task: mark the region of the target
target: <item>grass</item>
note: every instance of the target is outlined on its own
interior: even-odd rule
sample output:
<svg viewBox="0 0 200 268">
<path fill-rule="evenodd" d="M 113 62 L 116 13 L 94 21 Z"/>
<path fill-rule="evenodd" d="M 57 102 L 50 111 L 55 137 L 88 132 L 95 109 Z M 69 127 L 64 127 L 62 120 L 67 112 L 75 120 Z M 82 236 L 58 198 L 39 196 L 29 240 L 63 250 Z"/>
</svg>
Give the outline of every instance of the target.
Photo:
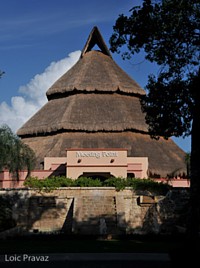
<svg viewBox="0 0 200 268">
<path fill-rule="evenodd" d="M 4 240 L 0 240 L 0 250 L 1 254 L 5 254 L 14 253 L 18 254 L 31 253 L 82 253 L 86 252 L 93 253 L 102 252 L 106 253 L 113 252 L 117 253 L 146 252 L 157 252 L 157 253 L 173 251 L 175 249 L 181 246 L 182 242 L 182 237 L 177 238 L 170 236 L 128 236 L 118 237 L 110 239 L 103 239 L 98 237 L 88 236 L 78 236 L 56 235 L 37 235 L 33 236 L 27 236 L 12 238 L 8 238 Z"/>
</svg>

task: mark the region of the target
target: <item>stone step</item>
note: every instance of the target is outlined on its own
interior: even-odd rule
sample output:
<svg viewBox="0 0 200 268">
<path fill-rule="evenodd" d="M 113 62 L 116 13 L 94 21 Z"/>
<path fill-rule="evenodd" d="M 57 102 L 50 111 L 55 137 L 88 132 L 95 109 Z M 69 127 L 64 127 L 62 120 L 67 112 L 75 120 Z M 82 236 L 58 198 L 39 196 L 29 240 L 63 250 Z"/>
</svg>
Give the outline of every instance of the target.
<svg viewBox="0 0 200 268">
<path fill-rule="evenodd" d="M 73 222 L 74 232 L 88 233 L 92 234 L 93 233 L 99 233 L 103 232 L 110 233 L 116 233 L 117 227 L 117 215 L 116 202 L 116 198 L 112 196 L 83 196 L 75 198 L 74 203 L 74 209 Z M 104 230 L 100 228 L 103 221 L 105 227 Z"/>
</svg>

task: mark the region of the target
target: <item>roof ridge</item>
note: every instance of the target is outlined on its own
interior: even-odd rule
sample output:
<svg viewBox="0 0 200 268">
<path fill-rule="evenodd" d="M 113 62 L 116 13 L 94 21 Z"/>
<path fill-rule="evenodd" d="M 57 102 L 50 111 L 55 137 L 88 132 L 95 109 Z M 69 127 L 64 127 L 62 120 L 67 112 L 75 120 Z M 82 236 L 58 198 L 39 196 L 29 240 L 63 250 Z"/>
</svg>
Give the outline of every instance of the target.
<svg viewBox="0 0 200 268">
<path fill-rule="evenodd" d="M 112 58 L 112 57 L 108 48 L 97 26 L 94 26 L 91 32 L 90 33 L 85 45 L 81 53 L 80 59 L 81 58 L 88 52 L 91 51 L 94 46 L 96 45 L 100 48 L 102 53 Z"/>
</svg>

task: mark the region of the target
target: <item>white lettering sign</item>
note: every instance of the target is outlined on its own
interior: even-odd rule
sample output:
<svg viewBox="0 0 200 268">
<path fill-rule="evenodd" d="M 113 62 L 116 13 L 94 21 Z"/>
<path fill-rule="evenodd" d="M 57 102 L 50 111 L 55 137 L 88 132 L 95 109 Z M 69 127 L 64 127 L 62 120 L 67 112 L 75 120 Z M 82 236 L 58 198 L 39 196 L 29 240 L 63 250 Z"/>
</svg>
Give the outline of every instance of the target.
<svg viewBox="0 0 200 268">
<path fill-rule="evenodd" d="M 88 157 L 93 157 L 98 159 L 102 157 L 118 157 L 118 152 L 112 151 L 104 151 L 100 152 L 90 151 L 78 151 L 76 152 L 76 156 L 77 158 Z"/>
</svg>

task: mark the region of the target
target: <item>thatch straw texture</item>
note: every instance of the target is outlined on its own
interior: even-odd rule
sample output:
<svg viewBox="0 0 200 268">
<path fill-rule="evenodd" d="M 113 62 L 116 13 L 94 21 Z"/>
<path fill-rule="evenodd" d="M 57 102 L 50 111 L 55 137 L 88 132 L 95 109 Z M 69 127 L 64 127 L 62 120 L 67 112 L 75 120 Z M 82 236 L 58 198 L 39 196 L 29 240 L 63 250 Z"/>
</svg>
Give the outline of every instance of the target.
<svg viewBox="0 0 200 268">
<path fill-rule="evenodd" d="M 147 131 L 147 126 L 145 122 L 144 114 L 142 113 L 139 99 L 135 97 L 116 94 L 96 94 L 78 94 L 63 98 L 51 100 L 43 107 L 18 131 L 18 135 L 22 136 L 25 135 L 38 135 L 42 133 L 46 134 L 62 130 L 77 131 L 85 131 L 89 132 L 98 131 L 123 131 L 128 130 Z"/>
<path fill-rule="evenodd" d="M 77 91 L 96 92 L 94 91 L 107 92 L 119 92 L 131 94 L 137 94 L 144 95 L 145 91 L 131 78 L 115 63 L 111 57 L 101 52 L 97 51 L 89 51 L 81 58 L 79 60 L 72 68 L 53 84 L 47 92 L 48 100 L 55 97 L 52 95 L 57 95 L 69 93 L 75 90 Z"/>
<path fill-rule="evenodd" d="M 104 54 L 109 56 L 112 57 L 108 48 L 105 42 L 104 41 L 102 36 L 98 28 L 95 26 L 92 30 L 83 49 L 81 55 L 81 59 L 87 52 L 91 51 L 94 46 L 97 45 Z"/>
</svg>

